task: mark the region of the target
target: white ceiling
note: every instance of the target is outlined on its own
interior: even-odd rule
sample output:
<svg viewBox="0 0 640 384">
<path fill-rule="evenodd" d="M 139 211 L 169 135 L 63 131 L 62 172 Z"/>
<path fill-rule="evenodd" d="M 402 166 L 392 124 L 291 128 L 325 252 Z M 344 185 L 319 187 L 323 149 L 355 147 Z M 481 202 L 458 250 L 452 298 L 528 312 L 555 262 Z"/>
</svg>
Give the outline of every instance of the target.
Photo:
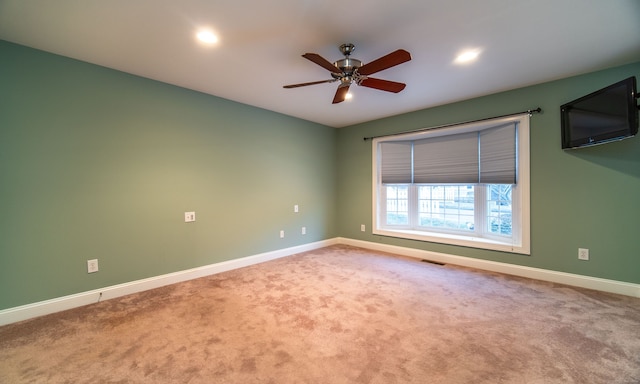
<svg viewBox="0 0 640 384">
<path fill-rule="evenodd" d="M 344 126 L 628 63 L 640 60 L 640 0 L 628 0 L 307 0 L 0 0 L 0 39 L 74 58 L 334 127 Z M 300 56 L 305 52 L 315 52 L 332 62 L 343 57 L 337 47 L 343 43 L 353 43 L 357 47 L 352 57 L 368 62 L 400 48 L 408 50 L 412 56 L 411 61 L 375 74 L 374 77 L 407 83 L 406 89 L 397 94 L 352 85 L 353 100 L 331 105 L 337 82 L 293 89 L 283 89 L 282 85 L 330 79 L 328 71 Z M 482 49 L 479 60 L 474 64 L 463 66 L 452 64 L 456 54 L 467 48 Z M 204 46 L 193 37 L 200 27 L 212 28 L 221 39 L 215 46 Z"/>
</svg>

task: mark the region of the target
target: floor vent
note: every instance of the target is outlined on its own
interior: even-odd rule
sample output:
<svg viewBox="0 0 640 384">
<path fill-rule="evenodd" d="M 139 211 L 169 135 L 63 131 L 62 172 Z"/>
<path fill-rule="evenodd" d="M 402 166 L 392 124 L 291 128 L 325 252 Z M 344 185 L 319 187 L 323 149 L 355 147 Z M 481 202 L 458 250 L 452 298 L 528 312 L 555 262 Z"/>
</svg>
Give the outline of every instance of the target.
<svg viewBox="0 0 640 384">
<path fill-rule="evenodd" d="M 430 260 L 424 259 L 422 259 L 421 262 L 422 262 L 438 265 L 442 266 L 446 264 Z"/>
</svg>

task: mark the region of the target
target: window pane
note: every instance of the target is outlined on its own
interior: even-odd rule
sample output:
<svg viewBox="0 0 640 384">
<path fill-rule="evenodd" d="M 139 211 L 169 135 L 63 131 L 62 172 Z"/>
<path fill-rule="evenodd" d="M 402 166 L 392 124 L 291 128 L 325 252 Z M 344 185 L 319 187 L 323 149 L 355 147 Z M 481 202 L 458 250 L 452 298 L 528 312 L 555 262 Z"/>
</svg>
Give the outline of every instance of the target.
<svg viewBox="0 0 640 384">
<path fill-rule="evenodd" d="M 409 211 L 408 192 L 409 188 L 408 185 L 386 185 L 387 200 L 386 203 L 387 208 L 386 213 L 386 221 L 387 225 L 409 225 Z"/>
<path fill-rule="evenodd" d="M 508 236 L 512 236 L 512 202 L 511 197 L 512 185 L 508 184 L 492 184 L 487 186 L 489 191 L 488 196 L 488 203 L 487 210 L 488 214 L 487 219 L 487 231 L 490 233 Z"/>
<path fill-rule="evenodd" d="M 418 187 L 418 216 L 419 226 L 443 229 L 448 229 L 470 231 L 474 230 L 474 185 L 422 185 Z"/>
</svg>

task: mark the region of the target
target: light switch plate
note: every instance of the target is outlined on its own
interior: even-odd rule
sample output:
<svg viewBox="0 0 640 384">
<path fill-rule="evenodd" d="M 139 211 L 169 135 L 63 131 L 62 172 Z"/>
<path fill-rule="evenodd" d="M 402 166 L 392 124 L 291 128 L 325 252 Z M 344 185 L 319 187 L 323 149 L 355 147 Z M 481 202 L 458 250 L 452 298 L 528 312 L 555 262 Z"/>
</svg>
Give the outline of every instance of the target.
<svg viewBox="0 0 640 384">
<path fill-rule="evenodd" d="M 195 222 L 195 212 L 185 212 L 185 222 Z"/>
</svg>

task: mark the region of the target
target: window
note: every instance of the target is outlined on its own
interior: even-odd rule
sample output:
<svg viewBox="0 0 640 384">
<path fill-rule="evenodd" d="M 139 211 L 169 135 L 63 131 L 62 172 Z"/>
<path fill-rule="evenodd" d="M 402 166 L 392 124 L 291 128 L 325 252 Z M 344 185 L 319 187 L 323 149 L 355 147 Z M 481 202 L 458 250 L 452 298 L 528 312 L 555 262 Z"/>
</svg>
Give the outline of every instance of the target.
<svg viewBox="0 0 640 384">
<path fill-rule="evenodd" d="M 510 117 L 386 137 L 373 139 L 373 188 L 374 234 L 518 253 L 529 254 L 529 115 Z"/>
</svg>

